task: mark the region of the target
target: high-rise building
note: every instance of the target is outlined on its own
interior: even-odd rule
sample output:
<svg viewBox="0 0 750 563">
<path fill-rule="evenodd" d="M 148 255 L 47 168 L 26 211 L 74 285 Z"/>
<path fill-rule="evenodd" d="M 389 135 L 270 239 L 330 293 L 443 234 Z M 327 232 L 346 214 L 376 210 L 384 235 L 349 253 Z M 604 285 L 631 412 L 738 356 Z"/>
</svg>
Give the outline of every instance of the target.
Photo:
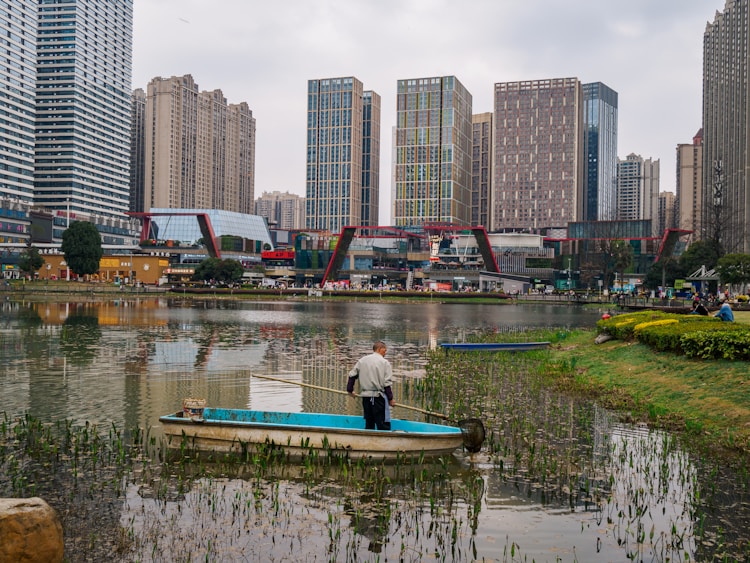
<svg viewBox="0 0 750 563">
<path fill-rule="evenodd" d="M 583 84 L 584 104 L 584 149 L 586 164 L 584 183 L 583 218 L 587 221 L 613 220 L 616 215 L 617 138 L 618 132 L 618 93 L 600 82 Z"/>
<path fill-rule="evenodd" d="M 617 177 L 617 207 L 619 220 L 652 220 L 652 236 L 660 236 L 658 220 L 659 177 L 660 160 L 645 159 L 638 155 L 632 153 L 623 160 L 618 160 Z"/>
<path fill-rule="evenodd" d="M 677 170 L 676 185 L 676 201 L 677 215 L 676 219 L 678 228 L 692 231 L 699 236 L 701 231 L 703 166 L 703 130 L 701 129 L 695 135 L 691 144 L 677 144 L 676 165 Z"/>
<path fill-rule="evenodd" d="M 367 226 L 379 225 L 379 178 L 380 142 L 381 98 L 377 93 L 370 91 L 363 91 L 363 139 L 362 162 L 362 201 L 361 224 Z"/>
<path fill-rule="evenodd" d="M 750 253 L 750 181 L 747 171 L 750 166 L 748 118 L 748 84 L 750 73 L 747 62 L 750 57 L 750 0 L 726 0 L 724 12 L 716 12 L 714 22 L 706 25 L 703 44 L 703 145 L 701 238 L 718 238 L 725 251 Z"/>
<path fill-rule="evenodd" d="M 37 207 L 121 218 L 129 209 L 129 190 L 133 0 L 71 0 L 67 2 L 38 2 L 36 129 L 34 200 Z"/>
<path fill-rule="evenodd" d="M 495 84 L 494 107 L 494 166 L 492 230 L 527 230 L 535 232 L 554 227 L 566 228 L 569 222 L 579 221 L 583 216 L 584 161 L 583 122 L 583 90 L 578 78 L 561 78 Z"/>
<path fill-rule="evenodd" d="M 665 230 L 672 229 L 677 227 L 676 218 L 676 198 L 674 192 L 660 192 L 658 198 L 658 207 L 657 234 L 663 234 Z"/>
<path fill-rule="evenodd" d="M 255 215 L 261 216 L 265 218 L 269 226 L 279 229 L 286 230 L 305 229 L 305 198 L 298 195 L 287 192 L 274 191 L 272 192 L 265 192 L 255 201 Z"/>
<path fill-rule="evenodd" d="M 137 212 L 149 211 L 145 207 L 144 197 L 145 191 L 144 187 L 146 166 L 145 153 L 145 122 L 146 96 L 145 91 L 139 88 L 133 91 L 131 102 L 131 144 L 130 191 L 130 211 Z"/>
<path fill-rule="evenodd" d="M 144 185 L 144 207 L 146 211 L 151 208 L 214 209 L 252 215 L 254 207 L 255 120 L 246 102 L 229 105 L 220 90 L 200 91 L 191 75 L 181 77 L 155 78 L 147 85 L 144 136 L 135 143 L 143 142 L 146 162 Z"/>
<path fill-rule="evenodd" d="M 492 160 L 493 156 L 492 143 L 493 130 L 492 125 L 492 112 L 472 115 L 472 172 L 471 195 L 471 225 L 488 227 L 490 225 L 492 173 Z"/>
<path fill-rule="evenodd" d="M 472 96 L 455 76 L 398 80 L 397 85 L 397 117 L 394 170 L 395 184 L 392 216 L 394 225 L 402 227 L 418 227 L 427 222 L 435 222 L 467 225 L 471 224 L 472 104 Z"/>
<path fill-rule="evenodd" d="M 373 91 L 364 91 L 362 83 L 355 76 L 308 80 L 306 207 L 306 228 L 338 233 L 345 226 L 368 224 L 374 225 L 378 223 L 380 131 L 380 96 Z"/>
<path fill-rule="evenodd" d="M 34 186 L 34 144 L 36 64 L 37 20 L 38 2 L 23 1 L 16 3 L 4 3 L 0 9 L 0 28 L 3 38 L 0 59 L 4 64 L 0 65 L 0 105 L 3 109 L 0 115 L 2 134 L 0 138 L 0 196 L 33 204 Z M 6 229 L 0 229 L 1 234 Z"/>
</svg>

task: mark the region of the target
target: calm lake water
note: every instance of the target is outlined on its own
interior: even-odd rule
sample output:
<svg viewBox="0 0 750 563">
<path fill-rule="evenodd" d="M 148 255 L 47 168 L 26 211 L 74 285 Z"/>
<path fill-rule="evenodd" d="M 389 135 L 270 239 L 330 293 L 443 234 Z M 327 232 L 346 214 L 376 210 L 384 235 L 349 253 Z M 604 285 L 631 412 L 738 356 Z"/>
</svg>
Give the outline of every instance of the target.
<svg viewBox="0 0 750 563">
<path fill-rule="evenodd" d="M 313 490 L 286 474 L 273 481 L 259 501 L 260 482 L 239 478 L 197 481 L 190 491 L 167 505 L 134 486 L 128 488 L 122 511 L 123 526 L 158 529 L 165 538 L 158 549 L 147 546 L 132 557 L 145 560 L 304 561 L 404 559 L 404 545 L 415 544 L 408 560 L 431 559 L 457 561 L 480 559 L 515 561 L 700 561 L 707 549 L 695 544 L 697 522 L 696 498 L 705 492 L 704 469 L 671 442 L 669 435 L 619 423 L 610 414 L 590 405 L 582 409 L 550 396 L 532 409 L 568 413 L 572 422 L 559 432 L 576 441 L 578 433 L 590 434 L 586 454 L 591 467 L 580 467 L 580 489 L 595 483 L 607 498 L 544 487 L 525 477 L 522 467 L 511 479 L 490 455 L 456 456 L 447 469 L 457 490 L 431 496 L 429 503 L 414 496 L 415 478 L 391 478 L 385 532 L 367 528 L 367 518 L 350 516 L 359 499 L 343 500 L 334 475 L 320 478 Z M 4 301 L 0 321 L 0 410 L 13 417 L 25 413 L 46 421 L 66 419 L 79 423 L 147 428 L 159 435 L 158 416 L 180 409 L 183 397 L 205 397 L 209 405 L 251 409 L 360 414 L 359 402 L 338 394 L 256 378 L 252 374 L 267 375 L 334 389 L 345 389 L 347 371 L 379 338 L 387 342 L 396 380 L 396 398 L 403 383 L 423 377 L 429 353 L 443 342 L 460 342 L 487 332 L 514 333 L 536 328 L 593 327 L 602 311 L 567 305 L 311 302 L 304 299 L 272 302 L 184 301 L 156 297 L 61 303 Z M 743 531 L 749 510 L 745 492 L 733 490 L 732 476 L 715 468 L 710 473 L 714 495 L 729 495 L 711 506 L 710 521 L 734 521 L 724 529 L 733 546 L 748 544 Z M 252 518 L 237 525 L 237 500 L 247 497 L 260 513 L 283 513 L 294 534 L 275 535 Z M 332 531 L 327 508 L 338 503 L 350 526 Z M 354 546 L 341 553 L 332 552 L 327 534 L 338 537 L 337 545 Z M 398 408 L 393 416 L 418 419 L 421 415 Z M 442 545 L 443 537 L 453 537 L 453 547 Z M 214 498 L 207 514 L 205 498 Z M 586 410 L 584 423 L 575 412 Z M 716 546 L 728 540 L 717 535 Z M 434 531 L 448 525 L 443 536 Z M 382 514 L 371 517 L 382 524 Z"/>
<path fill-rule="evenodd" d="M 419 376 L 425 363 L 427 351 L 439 347 L 439 342 L 461 342 L 472 334 L 490 331 L 511 332 L 532 328 L 593 326 L 601 313 L 573 306 L 307 302 L 171 301 L 163 297 L 70 303 L 4 303 L 0 323 L 0 394 L 4 399 L 2 409 L 11 414 L 26 412 L 44 420 L 66 419 L 131 426 L 156 426 L 159 416 L 180 408 L 182 397 L 205 397 L 210 404 L 227 407 L 310 412 L 346 408 L 349 398 L 251 377 L 252 373 L 275 376 L 345 390 L 347 372 L 360 356 L 370 352 L 373 340 L 384 339 L 397 377 Z"/>
</svg>

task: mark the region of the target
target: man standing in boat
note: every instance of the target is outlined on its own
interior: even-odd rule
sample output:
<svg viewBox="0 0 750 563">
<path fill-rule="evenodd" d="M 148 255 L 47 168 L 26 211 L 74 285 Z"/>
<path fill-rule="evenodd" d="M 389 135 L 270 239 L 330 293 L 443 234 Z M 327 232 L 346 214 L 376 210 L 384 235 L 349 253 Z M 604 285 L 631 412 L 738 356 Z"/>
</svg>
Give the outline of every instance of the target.
<svg viewBox="0 0 750 563">
<path fill-rule="evenodd" d="M 391 430 L 390 407 L 395 406 L 392 390 L 392 367 L 389 361 L 384 358 L 387 348 L 385 342 L 378 341 L 373 344 L 373 352 L 361 358 L 350 372 L 347 384 L 347 392 L 354 398 L 354 390 L 355 380 L 359 379 L 360 395 L 362 399 L 364 417 L 366 429 Z"/>
</svg>

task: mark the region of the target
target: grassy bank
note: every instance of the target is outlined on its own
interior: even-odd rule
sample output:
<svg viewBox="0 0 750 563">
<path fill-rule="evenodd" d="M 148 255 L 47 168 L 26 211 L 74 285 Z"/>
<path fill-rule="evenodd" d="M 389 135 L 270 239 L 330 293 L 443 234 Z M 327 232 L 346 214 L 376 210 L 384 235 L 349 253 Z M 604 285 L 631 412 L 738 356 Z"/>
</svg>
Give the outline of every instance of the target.
<svg viewBox="0 0 750 563">
<path fill-rule="evenodd" d="M 552 352 L 549 381 L 566 390 L 592 397 L 604 405 L 622 412 L 632 421 L 646 421 L 658 427 L 682 432 L 696 445 L 702 448 L 746 456 L 750 451 L 750 366 L 745 362 L 694 360 L 670 353 L 657 352 L 640 343 L 612 340 L 599 345 L 594 343 L 595 332 L 577 332 L 555 346 Z M 750 322 L 750 312 L 741 312 L 736 315 L 737 322 Z"/>
</svg>

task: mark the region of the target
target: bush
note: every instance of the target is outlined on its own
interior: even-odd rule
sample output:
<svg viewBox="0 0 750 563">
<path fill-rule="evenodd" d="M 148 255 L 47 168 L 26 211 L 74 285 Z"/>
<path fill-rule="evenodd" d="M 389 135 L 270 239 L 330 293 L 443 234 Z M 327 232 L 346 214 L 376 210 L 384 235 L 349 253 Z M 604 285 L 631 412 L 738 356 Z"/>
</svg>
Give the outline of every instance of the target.
<svg viewBox="0 0 750 563">
<path fill-rule="evenodd" d="M 711 316 L 676 314 L 653 310 L 618 315 L 598 321 L 597 326 L 600 331 L 622 340 L 636 340 L 656 350 L 673 352 L 695 358 L 738 360 L 750 360 L 750 326 L 723 322 Z"/>
<path fill-rule="evenodd" d="M 682 335 L 681 347 L 687 357 L 705 359 L 750 360 L 750 327 L 739 325 L 731 325 L 721 324 L 723 330 L 716 330 L 712 331 L 700 330 Z"/>
<path fill-rule="evenodd" d="M 693 333 L 697 331 L 702 331 L 708 333 L 718 332 L 726 330 L 726 325 L 719 320 L 711 317 L 704 317 L 700 320 L 694 320 L 682 322 L 675 322 L 669 325 L 650 325 L 636 332 L 636 337 L 638 341 L 660 351 L 670 351 L 681 354 L 684 353 L 682 342 L 682 336 Z"/>
<path fill-rule="evenodd" d="M 641 323 L 654 321 L 669 318 L 667 313 L 656 310 L 650 310 L 641 312 L 618 315 L 598 321 L 597 326 L 601 332 L 605 332 L 615 338 L 622 340 L 629 340 L 633 339 L 635 326 Z"/>
</svg>

